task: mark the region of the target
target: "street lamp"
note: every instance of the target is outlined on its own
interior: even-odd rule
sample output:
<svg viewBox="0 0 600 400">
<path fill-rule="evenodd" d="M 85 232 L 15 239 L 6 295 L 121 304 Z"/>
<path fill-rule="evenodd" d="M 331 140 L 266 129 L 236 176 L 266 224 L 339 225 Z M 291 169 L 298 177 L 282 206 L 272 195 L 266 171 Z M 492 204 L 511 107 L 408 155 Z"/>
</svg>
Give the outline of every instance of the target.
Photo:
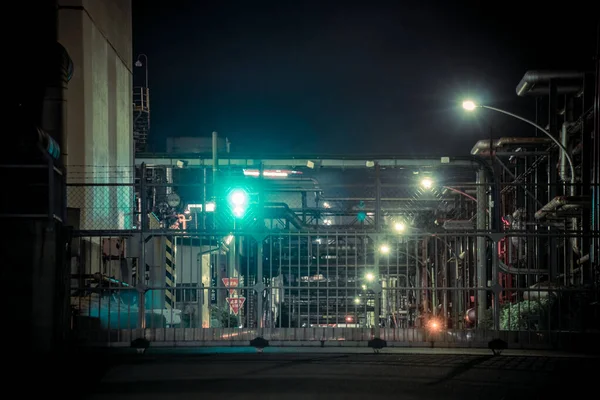
<svg viewBox="0 0 600 400">
<path fill-rule="evenodd" d="M 399 232 L 404 232 L 406 227 L 405 228 L 405 224 L 401 222 L 396 222 L 394 226 L 395 230 Z"/>
<path fill-rule="evenodd" d="M 433 181 L 429 178 L 425 178 L 421 180 L 421 186 L 426 189 L 431 189 L 433 185 Z"/>
<path fill-rule="evenodd" d="M 140 67 L 145 66 L 145 87 L 148 88 L 148 60 L 147 55 L 143 54 L 138 55 L 138 57 L 134 65 L 137 67 Z M 141 62 L 140 58 L 144 57 L 144 63 Z"/>
<path fill-rule="evenodd" d="M 463 108 L 467 111 L 473 111 L 477 108 L 483 108 L 495 111 L 512 117 L 522 121 L 534 127 L 543 133 L 547 136 L 560 148 L 563 153 L 569 164 L 571 175 L 570 183 L 571 187 L 571 192 L 575 191 L 574 190 L 575 180 L 575 170 L 574 165 L 572 159 L 564 145 L 547 131 L 543 128 L 537 124 L 531 121 L 520 116 L 504 110 L 489 106 L 478 104 L 471 100 L 465 100 L 462 104 Z"/>
<path fill-rule="evenodd" d="M 468 111 L 472 111 L 476 108 L 476 104 L 473 101 L 469 100 L 465 100 L 467 101 L 463 101 L 462 105 L 464 109 Z"/>
<path fill-rule="evenodd" d="M 390 251 L 390 247 L 387 245 L 385 244 L 380 247 L 380 252 L 383 254 L 388 254 Z"/>
<path fill-rule="evenodd" d="M 372 272 L 368 272 L 367 274 L 366 272 L 365 279 L 369 282 L 373 282 L 375 278 L 375 276 Z"/>
</svg>

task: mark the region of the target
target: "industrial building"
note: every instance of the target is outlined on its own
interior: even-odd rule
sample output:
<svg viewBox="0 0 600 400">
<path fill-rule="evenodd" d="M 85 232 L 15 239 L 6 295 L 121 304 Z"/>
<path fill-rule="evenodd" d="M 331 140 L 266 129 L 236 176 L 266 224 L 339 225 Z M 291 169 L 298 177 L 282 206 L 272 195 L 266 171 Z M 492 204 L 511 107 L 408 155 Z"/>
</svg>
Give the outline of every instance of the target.
<svg viewBox="0 0 600 400">
<path fill-rule="evenodd" d="M 30 305 L 19 321 L 46 347 L 72 340 L 90 345 L 127 345 L 139 336 L 164 345 L 240 345 L 260 335 L 275 344 L 361 345 L 374 338 L 385 339 L 389 345 L 484 346 L 490 338 L 502 338 L 512 347 L 574 348 L 597 336 L 600 326 L 598 303 L 600 234 L 599 67 L 594 71 L 527 71 L 516 87 L 516 95 L 535 98 L 537 120 L 529 121 L 501 109 L 465 101 L 464 112 L 498 112 L 522 120 L 529 134 L 480 139 L 463 157 L 384 155 L 355 157 L 307 155 L 259 157 L 234 151 L 236 146 L 216 133 L 206 138 L 170 138 L 167 154 L 147 153 L 150 124 L 150 87 L 132 87 L 132 66 L 148 64 L 142 56 L 133 64 L 130 39 L 130 3 L 116 0 L 104 2 L 59 2 L 55 74 L 44 84 L 43 117 L 24 128 L 18 150 L 3 159 L 3 167 L 16 171 L 9 183 L 24 194 L 22 203 L 5 205 L 1 216 L 16 225 L 19 233 L 9 241 L 8 264 L 26 272 L 28 285 L 20 296 Z M 35 238 L 29 243 L 18 240 L 19 234 Z"/>
<path fill-rule="evenodd" d="M 102 342 L 129 340 L 141 326 L 153 341 L 182 344 L 242 341 L 262 335 L 277 343 L 312 341 L 352 344 L 378 336 L 392 343 L 483 344 L 491 337 L 501 337 L 512 346 L 571 347 L 598 330 L 598 187 L 597 96 L 597 80 L 590 74 L 571 71 L 527 71 L 517 86 L 515 95 L 535 97 L 539 121 L 525 121 L 536 128 L 530 136 L 482 138 L 465 157 L 405 157 L 399 156 L 329 157 L 308 156 L 255 158 L 234 152 L 213 132 L 211 153 L 207 147 L 209 138 L 198 140 L 199 153 L 137 154 L 133 230 L 100 229 L 101 235 L 122 237 L 124 245 L 115 256 L 129 263 L 128 273 L 114 283 L 113 300 L 98 306 L 102 328 L 85 337 Z M 145 294 L 132 304 L 119 302 L 130 285 L 143 285 Z M 125 329 L 110 314 L 131 313 L 134 306 L 139 321 Z M 465 101 L 465 112 L 506 111 Z M 82 240 L 100 233 L 92 226 L 82 233 Z M 137 272 L 145 265 L 144 277 Z"/>
</svg>

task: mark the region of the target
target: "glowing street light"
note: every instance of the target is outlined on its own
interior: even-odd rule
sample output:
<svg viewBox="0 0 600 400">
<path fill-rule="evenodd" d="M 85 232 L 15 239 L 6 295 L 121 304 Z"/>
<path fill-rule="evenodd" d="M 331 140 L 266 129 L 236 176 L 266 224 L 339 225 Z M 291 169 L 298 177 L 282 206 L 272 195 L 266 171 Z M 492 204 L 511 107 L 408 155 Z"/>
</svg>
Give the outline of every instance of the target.
<svg viewBox="0 0 600 400">
<path fill-rule="evenodd" d="M 426 189 L 431 189 L 433 185 L 433 181 L 429 178 L 423 178 L 421 181 L 421 186 Z"/>
<path fill-rule="evenodd" d="M 385 244 L 380 247 L 380 252 L 383 254 L 388 254 L 390 251 L 390 247 L 387 245 Z"/>
<path fill-rule="evenodd" d="M 404 232 L 406 227 L 405 228 L 405 224 L 401 222 L 396 222 L 394 226 L 395 230 L 399 232 Z"/>
<path fill-rule="evenodd" d="M 367 274 L 366 272 L 365 279 L 369 282 L 373 282 L 375 280 L 375 276 L 372 272 L 368 272 Z"/>
<path fill-rule="evenodd" d="M 463 100 L 462 106 L 465 110 L 469 111 L 473 111 L 476 107 L 477 109 L 477 105 L 474 101 L 470 100 L 465 100 L 464 102 Z"/>
<path fill-rule="evenodd" d="M 359 303 L 360 305 L 360 301 L 361 302 L 359 298 L 355 298 L 354 301 L 354 303 L 358 305 Z"/>
</svg>

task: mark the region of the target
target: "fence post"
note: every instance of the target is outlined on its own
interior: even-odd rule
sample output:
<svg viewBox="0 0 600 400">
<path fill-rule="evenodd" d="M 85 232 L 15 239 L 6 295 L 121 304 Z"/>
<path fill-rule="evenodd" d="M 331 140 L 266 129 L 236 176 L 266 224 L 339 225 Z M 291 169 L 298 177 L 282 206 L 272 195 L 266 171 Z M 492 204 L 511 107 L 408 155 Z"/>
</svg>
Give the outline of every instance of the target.
<svg viewBox="0 0 600 400">
<path fill-rule="evenodd" d="M 381 243 L 380 236 L 378 235 L 375 237 L 377 238 L 374 244 L 374 272 L 376 281 L 373 286 L 374 298 L 374 338 L 380 338 L 380 323 L 381 303 L 381 299 L 382 291 L 379 280 L 380 278 L 380 266 L 379 268 L 380 255 L 379 255 Z"/>
<path fill-rule="evenodd" d="M 145 180 L 146 182 L 146 166 L 144 162 L 140 169 L 140 213 L 141 219 L 140 236 L 140 261 L 137 270 L 137 285 L 136 285 L 138 293 L 138 327 L 143 330 L 146 328 L 145 307 L 145 291 L 146 293 L 145 282 L 146 265 L 145 256 L 145 235 L 148 225 L 146 190 Z"/>
<path fill-rule="evenodd" d="M 494 330 L 498 333 L 500 329 L 500 294 L 502 291 L 502 287 L 499 281 L 499 255 L 496 249 L 498 248 L 498 244 L 504 237 L 504 233 L 493 233 L 490 237 L 492 241 L 492 244 L 494 251 L 492 251 L 492 283 L 493 305 L 493 310 Z"/>
</svg>

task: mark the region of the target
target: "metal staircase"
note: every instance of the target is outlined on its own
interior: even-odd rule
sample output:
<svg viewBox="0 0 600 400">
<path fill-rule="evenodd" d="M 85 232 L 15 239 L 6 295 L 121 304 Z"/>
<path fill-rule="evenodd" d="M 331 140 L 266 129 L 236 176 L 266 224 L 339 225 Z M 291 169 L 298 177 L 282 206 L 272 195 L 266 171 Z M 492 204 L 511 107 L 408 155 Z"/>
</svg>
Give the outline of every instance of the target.
<svg viewBox="0 0 600 400">
<path fill-rule="evenodd" d="M 150 128 L 150 117 L 149 94 L 149 89 L 146 87 L 135 87 L 133 94 L 133 130 L 135 150 L 135 154 L 147 151 L 147 146 L 148 132 Z"/>
</svg>

